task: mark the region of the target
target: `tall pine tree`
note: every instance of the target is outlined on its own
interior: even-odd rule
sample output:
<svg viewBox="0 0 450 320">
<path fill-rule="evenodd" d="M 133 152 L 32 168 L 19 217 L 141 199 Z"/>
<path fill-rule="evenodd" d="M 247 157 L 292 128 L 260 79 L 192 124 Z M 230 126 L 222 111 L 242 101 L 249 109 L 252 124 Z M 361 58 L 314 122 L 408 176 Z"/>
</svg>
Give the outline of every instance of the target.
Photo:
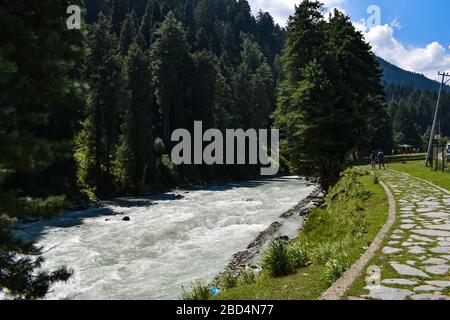
<svg viewBox="0 0 450 320">
<path fill-rule="evenodd" d="M 327 23 L 321 13 L 321 3 L 305 0 L 296 9 L 295 15 L 290 18 L 287 29 L 286 46 L 283 53 L 283 70 L 285 77 L 280 86 L 277 110 L 275 114 L 276 125 L 286 133 L 286 140 L 282 143 L 290 157 L 294 172 L 318 178 L 325 191 L 338 180 L 340 171 L 343 167 L 349 153 L 357 147 L 361 140 L 370 133 L 368 119 L 371 114 L 377 112 L 377 108 L 382 108 L 382 93 L 378 66 L 369 46 L 364 42 L 360 33 L 356 32 L 349 19 L 336 11 Z"/>
<path fill-rule="evenodd" d="M 129 0 L 113 0 L 112 10 L 111 17 L 111 31 L 117 35 L 118 38 L 120 36 L 121 28 L 122 24 L 126 17 L 129 12 Z"/>
<path fill-rule="evenodd" d="M 129 13 L 123 23 L 121 27 L 120 39 L 119 44 L 119 51 L 122 55 L 126 55 L 130 46 L 136 38 L 136 34 L 137 30 L 136 29 L 134 13 Z"/>
<path fill-rule="evenodd" d="M 127 95 L 125 89 L 125 81 L 123 76 L 121 58 L 118 52 L 118 40 L 115 34 L 109 32 L 110 28 L 110 21 L 101 14 L 98 22 L 92 28 L 92 32 L 89 41 L 91 52 L 87 60 L 87 77 L 90 88 L 89 102 L 86 111 L 82 129 L 77 138 L 77 146 L 75 156 L 77 161 L 78 179 L 80 185 L 84 191 L 94 193 L 98 195 L 107 195 L 114 192 L 113 161 L 117 146 L 120 132 L 119 127 L 121 122 L 120 117 L 127 102 Z"/>
<path fill-rule="evenodd" d="M 127 89 L 130 96 L 124 113 L 124 117 L 122 127 L 122 133 L 115 157 L 115 174 L 118 181 L 125 190 L 137 193 L 143 193 L 146 189 L 145 187 L 149 172 L 153 169 L 153 116 L 154 100 L 151 73 L 148 58 L 142 49 L 137 43 L 133 43 L 130 47 L 128 54 L 125 60 L 125 66 L 124 70 L 127 83 Z"/>
<path fill-rule="evenodd" d="M 153 79 L 158 105 L 160 106 L 164 121 L 164 141 L 166 145 L 170 145 L 171 132 L 175 129 L 180 128 L 186 128 L 191 126 L 189 119 L 192 119 L 192 111 L 188 103 L 191 97 L 192 91 L 192 59 L 190 55 L 190 49 L 185 32 L 181 24 L 175 17 L 174 13 L 169 13 L 167 17 L 155 34 L 155 41 L 152 45 L 150 55 L 153 75 Z"/>
</svg>

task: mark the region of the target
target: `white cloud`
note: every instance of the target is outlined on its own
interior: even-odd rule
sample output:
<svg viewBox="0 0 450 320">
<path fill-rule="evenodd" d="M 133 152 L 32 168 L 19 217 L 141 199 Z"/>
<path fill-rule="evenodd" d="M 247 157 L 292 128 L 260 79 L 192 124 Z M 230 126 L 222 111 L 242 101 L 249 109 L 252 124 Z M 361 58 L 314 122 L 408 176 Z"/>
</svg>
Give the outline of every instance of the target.
<svg viewBox="0 0 450 320">
<path fill-rule="evenodd" d="M 257 13 L 261 9 L 270 12 L 274 18 L 275 22 L 285 27 L 288 17 L 294 13 L 295 5 L 298 5 L 302 0 L 249 0 L 253 13 Z M 322 0 L 321 2 L 325 5 L 329 12 L 332 9 L 336 8 L 342 11 L 345 5 L 347 0 Z"/>
<path fill-rule="evenodd" d="M 450 55 L 448 55 L 444 46 L 437 42 L 433 42 L 423 47 L 406 46 L 395 38 L 393 26 L 385 25 L 377 26 L 365 31 L 365 39 L 372 45 L 374 53 L 382 58 L 406 70 L 421 73 L 431 79 L 436 80 L 438 71 L 446 71 L 450 70 Z"/>
</svg>

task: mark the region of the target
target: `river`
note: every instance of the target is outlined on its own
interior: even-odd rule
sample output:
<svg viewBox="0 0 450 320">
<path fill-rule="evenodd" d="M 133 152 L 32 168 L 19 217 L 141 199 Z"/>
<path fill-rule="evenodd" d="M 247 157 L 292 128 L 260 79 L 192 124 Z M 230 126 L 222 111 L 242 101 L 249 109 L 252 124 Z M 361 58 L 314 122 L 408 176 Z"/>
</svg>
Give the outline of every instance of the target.
<svg viewBox="0 0 450 320">
<path fill-rule="evenodd" d="M 44 267 L 52 269 L 64 264 L 75 272 L 68 282 L 53 285 L 46 299 L 179 299 L 182 286 L 188 287 L 195 280 L 210 281 L 227 266 L 233 254 L 243 249 L 273 222 L 278 220 L 281 214 L 295 205 L 316 188 L 299 177 L 284 177 L 271 179 L 210 186 L 204 189 L 197 189 L 138 198 L 122 198 L 104 202 L 101 207 L 79 212 L 68 213 L 58 218 L 32 224 L 28 231 L 46 253 Z M 283 234 L 294 236 L 301 225 L 298 216 L 295 221 L 283 223 Z M 131 221 L 122 221 L 126 215 Z"/>
</svg>

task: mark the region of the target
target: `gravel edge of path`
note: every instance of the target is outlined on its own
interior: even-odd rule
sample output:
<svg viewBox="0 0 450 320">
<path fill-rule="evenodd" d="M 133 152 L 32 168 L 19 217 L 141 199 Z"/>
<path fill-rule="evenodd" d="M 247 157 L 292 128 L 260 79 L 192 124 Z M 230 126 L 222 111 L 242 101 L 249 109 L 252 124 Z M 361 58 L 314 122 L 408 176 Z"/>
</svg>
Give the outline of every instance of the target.
<svg viewBox="0 0 450 320">
<path fill-rule="evenodd" d="M 381 181 L 379 183 L 383 188 L 388 198 L 389 212 L 387 221 L 375 238 L 371 245 L 367 250 L 333 285 L 322 294 L 321 300 L 341 300 L 346 291 L 348 290 L 357 278 L 364 270 L 370 260 L 378 250 L 380 250 L 384 239 L 396 221 L 396 202 L 394 196 L 388 186 Z"/>
</svg>

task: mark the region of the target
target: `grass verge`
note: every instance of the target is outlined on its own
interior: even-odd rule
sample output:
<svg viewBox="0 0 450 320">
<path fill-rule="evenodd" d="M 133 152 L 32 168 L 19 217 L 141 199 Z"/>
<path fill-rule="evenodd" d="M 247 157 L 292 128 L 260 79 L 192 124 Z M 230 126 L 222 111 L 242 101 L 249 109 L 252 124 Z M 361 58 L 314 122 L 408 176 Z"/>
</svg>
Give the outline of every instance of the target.
<svg viewBox="0 0 450 320">
<path fill-rule="evenodd" d="M 418 178 L 426 180 L 435 184 L 436 185 L 441 187 L 450 191 L 450 171 L 445 172 L 439 171 L 433 171 L 429 168 L 425 167 L 423 161 L 411 161 L 413 162 L 395 163 L 389 164 L 389 168 L 398 171 L 406 173 Z"/>
<path fill-rule="evenodd" d="M 225 300 L 272 300 L 312 300 L 320 298 L 321 294 L 354 262 L 363 254 L 386 221 L 388 212 L 388 206 L 386 196 L 382 188 L 374 182 L 373 178 L 369 172 L 361 169 L 353 169 L 345 172 L 337 186 L 332 189 L 326 198 L 325 207 L 313 209 L 299 237 L 290 242 L 287 248 L 277 248 L 283 256 L 289 256 L 288 251 L 302 250 L 293 255 L 298 258 L 306 256 L 311 260 L 305 264 L 303 260 L 297 265 L 298 269 L 289 271 L 289 275 L 281 277 L 274 277 L 272 269 L 266 267 L 253 285 L 241 285 L 222 292 L 215 298 Z M 266 254 L 278 254 L 275 252 L 269 252 Z M 271 258 L 266 258 L 266 262 Z"/>
</svg>

